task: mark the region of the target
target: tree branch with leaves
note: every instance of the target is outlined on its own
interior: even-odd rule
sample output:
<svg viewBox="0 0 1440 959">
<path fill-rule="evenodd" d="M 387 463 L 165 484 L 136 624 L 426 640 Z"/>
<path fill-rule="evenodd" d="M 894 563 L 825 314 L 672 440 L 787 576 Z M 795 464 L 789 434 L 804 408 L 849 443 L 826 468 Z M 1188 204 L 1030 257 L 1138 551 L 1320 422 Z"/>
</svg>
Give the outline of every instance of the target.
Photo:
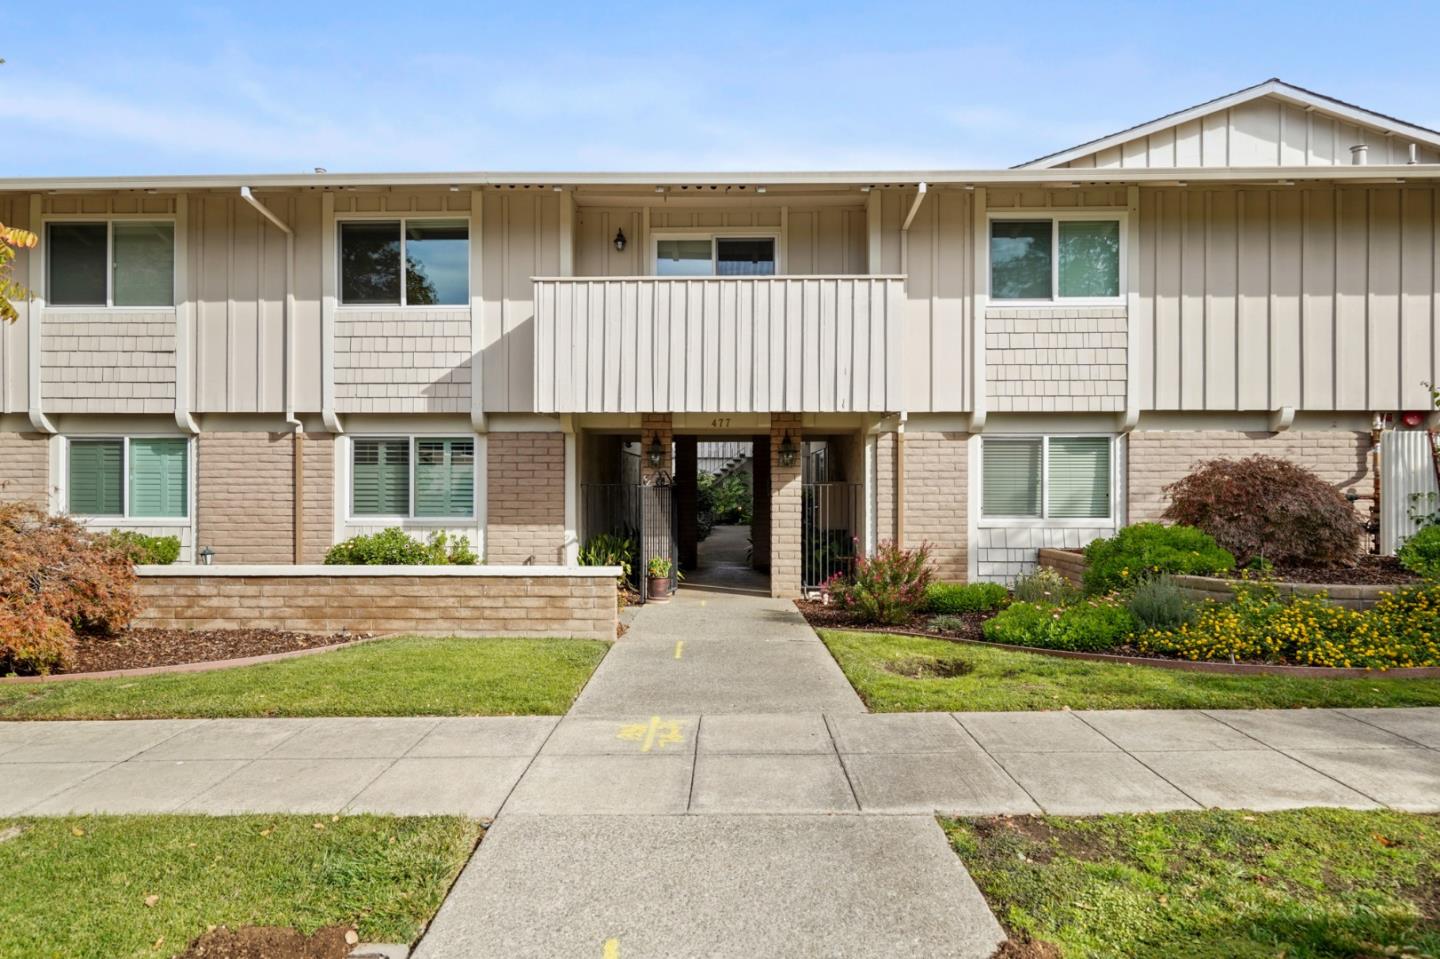
<svg viewBox="0 0 1440 959">
<path fill-rule="evenodd" d="M 38 245 L 38 237 L 35 233 L 0 223 L 0 321 L 13 322 L 18 319 L 18 312 L 15 305 L 15 301 L 27 301 L 32 293 L 13 276 L 14 260 L 21 249 L 31 249 Z"/>
</svg>

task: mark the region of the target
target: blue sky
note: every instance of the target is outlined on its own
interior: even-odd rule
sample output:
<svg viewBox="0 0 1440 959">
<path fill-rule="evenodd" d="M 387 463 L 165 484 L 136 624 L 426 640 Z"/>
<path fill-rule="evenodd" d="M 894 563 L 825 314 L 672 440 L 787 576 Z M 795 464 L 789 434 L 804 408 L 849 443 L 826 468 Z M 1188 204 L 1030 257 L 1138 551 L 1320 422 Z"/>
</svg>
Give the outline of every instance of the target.
<svg viewBox="0 0 1440 959">
<path fill-rule="evenodd" d="M 1076 3 L 906 4 L 733 2 L 701 4 L 404 2 L 179 4 L 17 0 L 6 7 L 0 65 L 0 175 L 45 175 L 372 170 L 660 170 L 950 168 L 1008 166 L 1274 76 L 1426 126 L 1440 128 L 1440 70 L 1434 69 L 1440 3 Z"/>
</svg>

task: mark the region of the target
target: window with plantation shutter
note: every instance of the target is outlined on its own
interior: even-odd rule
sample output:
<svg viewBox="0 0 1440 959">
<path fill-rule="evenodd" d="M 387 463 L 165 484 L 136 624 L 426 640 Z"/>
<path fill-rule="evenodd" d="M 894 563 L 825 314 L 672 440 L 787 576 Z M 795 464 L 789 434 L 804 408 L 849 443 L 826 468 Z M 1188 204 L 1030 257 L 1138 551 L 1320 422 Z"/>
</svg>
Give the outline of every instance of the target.
<svg viewBox="0 0 1440 959">
<path fill-rule="evenodd" d="M 187 515 L 187 441 L 183 439 L 137 439 L 130 440 L 129 463 L 129 515 L 137 517 L 161 517 L 182 518 Z"/>
<path fill-rule="evenodd" d="M 75 515 L 118 516 L 123 514 L 122 482 L 123 460 L 123 439 L 109 440 L 74 440 L 69 443 L 68 464 L 68 511 Z"/>
<path fill-rule="evenodd" d="M 1051 437 L 1048 441 L 1048 494 L 1047 516 L 1054 518 L 1109 518 L 1111 509 L 1111 488 L 1110 441 L 1108 437 Z"/>
<path fill-rule="evenodd" d="M 983 441 L 982 512 L 986 517 L 1041 517 L 1041 497 L 1043 440 L 1039 438 L 987 438 Z"/>
<path fill-rule="evenodd" d="M 410 511 L 410 498 L 409 439 L 355 439 L 353 443 L 352 484 L 352 515 L 408 516 Z"/>
<path fill-rule="evenodd" d="M 421 438 L 416 440 L 415 489 L 415 516 L 468 517 L 474 514 L 474 439 L 439 439 Z"/>
</svg>

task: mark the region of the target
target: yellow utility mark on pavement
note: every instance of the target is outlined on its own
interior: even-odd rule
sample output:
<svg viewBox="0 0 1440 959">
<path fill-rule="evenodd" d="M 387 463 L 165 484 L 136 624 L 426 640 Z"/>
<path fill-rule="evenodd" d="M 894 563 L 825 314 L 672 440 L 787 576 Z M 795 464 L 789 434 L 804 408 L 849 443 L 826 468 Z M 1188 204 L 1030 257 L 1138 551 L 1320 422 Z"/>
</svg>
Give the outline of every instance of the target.
<svg viewBox="0 0 1440 959">
<path fill-rule="evenodd" d="M 683 645 L 684 645 L 683 640 L 677 640 L 674 653 L 674 658 L 678 660 L 682 657 Z"/>
<path fill-rule="evenodd" d="M 604 944 L 603 948 L 602 959 L 620 959 L 619 941 L 618 938 L 609 938 Z"/>
<path fill-rule="evenodd" d="M 641 743 L 641 752 L 649 753 L 653 749 L 662 749 L 667 745 L 683 743 L 683 737 L 679 721 L 663 720 L 658 715 L 651 717 L 648 723 L 629 724 L 621 727 L 616 737 L 620 739 Z"/>
</svg>

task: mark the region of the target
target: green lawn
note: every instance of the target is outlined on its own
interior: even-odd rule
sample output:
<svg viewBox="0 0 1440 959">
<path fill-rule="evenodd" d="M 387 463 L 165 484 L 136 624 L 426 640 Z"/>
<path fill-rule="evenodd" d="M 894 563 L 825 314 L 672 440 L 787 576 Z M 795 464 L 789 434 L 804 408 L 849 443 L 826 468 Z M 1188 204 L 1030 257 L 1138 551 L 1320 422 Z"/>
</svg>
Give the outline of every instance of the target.
<svg viewBox="0 0 1440 959">
<path fill-rule="evenodd" d="M 1352 679 L 1315 679 L 1274 676 L 1227 676 L 1057 658 L 917 637 L 823 630 L 819 633 L 862 698 L 874 711 L 984 711 L 1074 708 L 1248 708 L 1418 706 L 1440 706 L 1440 680 L 1370 678 Z M 949 678 L 911 678 L 894 670 L 915 673 L 937 663 L 957 663 L 969 672 Z"/>
<path fill-rule="evenodd" d="M 1314 809 L 1256 814 L 1217 811 L 1073 819 L 1024 817 L 942 822 L 956 850 L 1012 937 L 1054 944 L 1062 957 L 1165 957 L 1169 959 L 1378 959 L 1383 956 L 1440 955 L 1440 816 Z"/>
<path fill-rule="evenodd" d="M 362 941 L 411 942 L 435 911 L 483 832 L 478 823 L 458 818 L 423 818 L 280 816 L 116 816 L 0 820 L 0 832 L 18 825 L 23 831 L 0 847 L 0 955 L 0 959 L 160 959 L 181 953 L 188 942 L 214 924 L 293 926 L 308 934 L 328 925 L 355 925 Z"/>
<path fill-rule="evenodd" d="M 609 647 L 600 641 L 548 639 L 442 639 L 409 637 L 374 642 L 335 652 L 261 665 L 199 673 L 102 680 L 78 680 L 0 686 L 0 719 L 65 719 L 203 717 L 564 714 Z"/>
</svg>

